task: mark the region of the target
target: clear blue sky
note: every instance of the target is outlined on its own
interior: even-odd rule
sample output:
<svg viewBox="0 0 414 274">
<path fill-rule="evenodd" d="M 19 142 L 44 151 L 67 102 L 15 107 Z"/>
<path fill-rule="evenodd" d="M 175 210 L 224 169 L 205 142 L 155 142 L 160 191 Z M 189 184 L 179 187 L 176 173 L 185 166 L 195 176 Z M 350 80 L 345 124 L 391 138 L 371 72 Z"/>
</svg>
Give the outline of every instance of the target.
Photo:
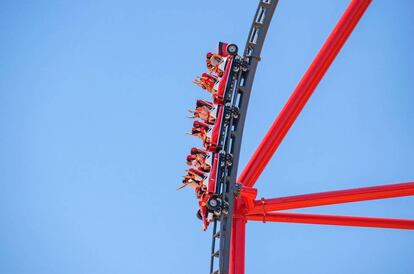
<svg viewBox="0 0 414 274">
<path fill-rule="evenodd" d="M 0 274 L 123 274 L 208 273 L 210 232 L 204 233 L 196 216 L 196 200 L 190 190 L 176 191 L 185 168 L 184 158 L 190 147 L 200 143 L 185 134 L 192 122 L 184 117 L 197 99 L 209 97 L 190 82 L 194 76 L 204 71 L 204 53 L 215 49 L 217 41 L 232 41 L 243 46 L 258 1 L 135 1 L 131 0 L 81 1 L 18 1 L 4 0 L 0 5 Z M 414 3 L 402 1 L 374 1 L 316 91 L 257 184 L 260 197 L 273 197 L 381 184 L 414 181 L 414 97 L 413 93 L 414 51 Z M 248 223 L 246 273 L 321 274 L 341 273 L 414 274 L 414 233 L 410 231 L 286 224 Z M 349 0 L 281 1 L 267 38 L 251 99 L 244 138 L 241 165 L 245 164 L 347 5 Z M 300 212 L 331 213 L 366 216 L 413 218 L 414 197 L 309 209 Z"/>
</svg>

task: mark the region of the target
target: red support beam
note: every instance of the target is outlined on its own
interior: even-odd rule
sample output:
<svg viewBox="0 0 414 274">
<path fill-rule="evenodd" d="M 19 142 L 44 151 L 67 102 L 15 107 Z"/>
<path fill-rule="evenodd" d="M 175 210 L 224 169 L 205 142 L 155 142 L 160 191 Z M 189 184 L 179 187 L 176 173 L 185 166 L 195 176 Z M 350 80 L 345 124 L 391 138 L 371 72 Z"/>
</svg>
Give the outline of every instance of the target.
<svg viewBox="0 0 414 274">
<path fill-rule="evenodd" d="M 401 219 L 383 218 L 361 217 L 345 216 L 310 214 L 293 213 L 277 212 L 265 214 L 267 215 L 258 214 L 246 216 L 246 219 L 251 221 L 274 222 L 299 223 L 308 224 L 333 225 L 349 226 L 370 227 L 414 230 L 414 220 Z"/>
<path fill-rule="evenodd" d="M 380 199 L 414 195 L 414 182 L 405 183 L 377 186 L 334 191 L 300 195 L 268 199 L 256 200 L 253 209 L 248 211 L 247 214 L 254 214 L 272 211 L 284 210 L 301 208 L 337 204 L 362 201 Z"/>
<path fill-rule="evenodd" d="M 308 69 L 285 105 L 248 163 L 238 178 L 238 182 L 248 186 L 253 186 L 279 146 L 292 125 L 335 58 L 371 2 L 371 0 L 353 0 L 348 7 L 332 32 Z"/>
<path fill-rule="evenodd" d="M 245 243 L 246 225 L 247 221 L 243 218 L 239 218 L 235 216 L 240 216 L 240 213 L 244 207 L 243 200 L 241 199 L 235 199 L 234 206 L 234 212 L 232 224 L 231 244 L 230 249 L 230 270 L 229 274 L 245 274 Z"/>
</svg>

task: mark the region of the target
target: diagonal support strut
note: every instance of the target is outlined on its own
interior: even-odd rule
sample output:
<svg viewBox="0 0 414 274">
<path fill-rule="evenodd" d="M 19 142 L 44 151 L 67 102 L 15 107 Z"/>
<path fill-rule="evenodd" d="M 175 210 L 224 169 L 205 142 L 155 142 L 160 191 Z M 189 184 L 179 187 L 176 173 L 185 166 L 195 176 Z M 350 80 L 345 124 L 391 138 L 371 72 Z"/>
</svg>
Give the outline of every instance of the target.
<svg viewBox="0 0 414 274">
<path fill-rule="evenodd" d="M 310 66 L 295 89 L 255 152 L 238 178 L 238 182 L 250 187 L 254 185 L 268 163 L 283 140 L 285 136 L 321 80 L 355 27 L 371 2 L 371 0 L 353 0 L 344 13 Z"/>
</svg>

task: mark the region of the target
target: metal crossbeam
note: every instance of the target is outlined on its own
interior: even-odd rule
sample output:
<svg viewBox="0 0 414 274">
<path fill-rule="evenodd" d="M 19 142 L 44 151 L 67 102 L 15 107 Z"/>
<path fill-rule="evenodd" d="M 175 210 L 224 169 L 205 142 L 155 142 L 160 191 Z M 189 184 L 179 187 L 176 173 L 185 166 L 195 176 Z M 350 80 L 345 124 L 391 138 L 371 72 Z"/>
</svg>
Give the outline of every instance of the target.
<svg viewBox="0 0 414 274">
<path fill-rule="evenodd" d="M 414 182 L 409 182 L 407 183 L 394 184 L 350 189 L 316 193 L 268 199 L 264 199 L 255 201 L 253 209 L 247 212 L 247 214 L 255 214 L 259 213 L 284 210 L 320 206 L 346 203 L 389 198 L 408 196 L 414 195 Z"/>
<path fill-rule="evenodd" d="M 370 227 L 394 229 L 403 229 L 414 230 L 414 220 L 401 219 L 385 218 L 362 217 L 346 216 L 311 214 L 293 213 L 276 212 L 272 213 L 269 213 L 265 215 L 259 214 L 250 215 L 246 216 L 246 220 L 252 221 L 271 222 L 299 223 L 306 224 L 334 225 L 345 226 Z"/>
</svg>

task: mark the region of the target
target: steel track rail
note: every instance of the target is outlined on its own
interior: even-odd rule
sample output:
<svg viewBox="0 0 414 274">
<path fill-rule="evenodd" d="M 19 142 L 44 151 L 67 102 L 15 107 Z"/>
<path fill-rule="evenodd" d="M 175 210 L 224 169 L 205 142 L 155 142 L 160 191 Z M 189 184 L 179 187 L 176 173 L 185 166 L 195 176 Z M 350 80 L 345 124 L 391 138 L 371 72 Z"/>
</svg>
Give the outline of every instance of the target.
<svg viewBox="0 0 414 274">
<path fill-rule="evenodd" d="M 219 264 L 219 269 L 212 272 L 213 264 L 211 264 L 210 273 L 230 274 L 230 255 L 231 243 L 232 223 L 234 208 L 234 199 L 237 188 L 236 183 L 239 160 L 243 131 L 251 92 L 258 64 L 263 46 L 273 15 L 279 0 L 260 0 L 260 1 L 253 20 L 245 47 L 243 58 L 246 61 L 247 69 L 240 72 L 236 84 L 234 97 L 232 101 L 233 105 L 238 107 L 240 111 L 239 118 L 231 122 L 231 126 L 227 134 L 230 134 L 229 152 L 233 157 L 233 161 L 232 166 L 228 168 L 224 190 L 224 195 L 229 204 L 228 214 L 222 214 L 220 218 L 220 226 L 219 237 L 214 228 L 213 232 L 213 246 L 214 248 L 216 236 L 220 238 L 220 245 L 218 254 Z M 216 222 L 213 227 L 216 227 Z"/>
</svg>

